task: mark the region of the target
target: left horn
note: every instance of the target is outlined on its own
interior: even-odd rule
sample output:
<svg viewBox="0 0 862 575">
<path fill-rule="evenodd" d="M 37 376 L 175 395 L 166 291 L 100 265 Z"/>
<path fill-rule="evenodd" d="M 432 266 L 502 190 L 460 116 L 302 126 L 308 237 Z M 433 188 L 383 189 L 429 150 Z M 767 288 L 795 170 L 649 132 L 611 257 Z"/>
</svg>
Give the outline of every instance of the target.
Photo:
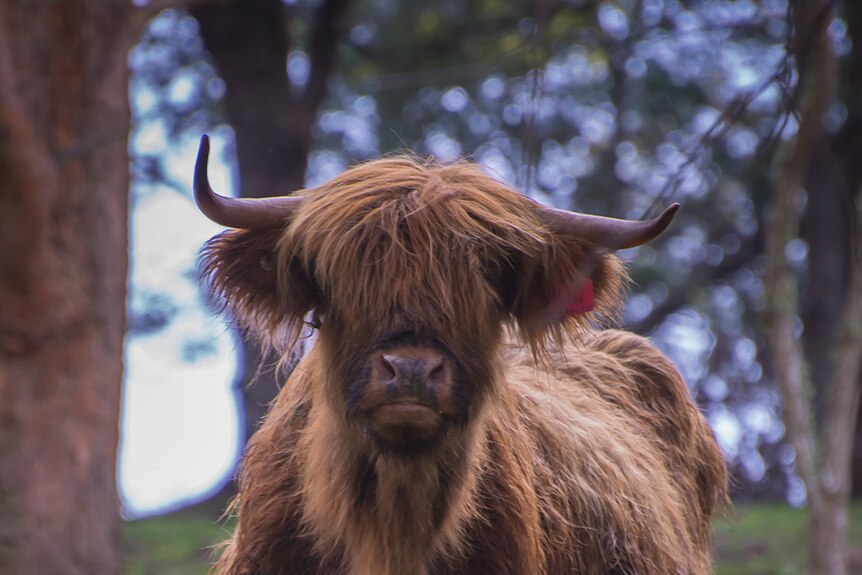
<svg viewBox="0 0 862 575">
<path fill-rule="evenodd" d="M 594 244 L 608 249 L 615 250 L 639 246 L 653 239 L 663 232 L 669 225 L 679 207 L 679 203 L 673 203 L 664 210 L 662 214 L 652 220 L 636 221 L 581 214 L 558 209 L 542 207 L 540 211 L 540 217 L 550 226 L 554 229 L 576 235 Z"/>
<path fill-rule="evenodd" d="M 203 214 L 216 223 L 228 227 L 246 229 L 262 229 L 282 226 L 291 219 L 303 199 L 299 197 L 247 198 L 241 199 L 225 197 L 215 193 L 208 182 L 207 169 L 210 145 L 208 135 L 202 135 L 194 172 L 194 191 L 196 203 Z"/>
</svg>

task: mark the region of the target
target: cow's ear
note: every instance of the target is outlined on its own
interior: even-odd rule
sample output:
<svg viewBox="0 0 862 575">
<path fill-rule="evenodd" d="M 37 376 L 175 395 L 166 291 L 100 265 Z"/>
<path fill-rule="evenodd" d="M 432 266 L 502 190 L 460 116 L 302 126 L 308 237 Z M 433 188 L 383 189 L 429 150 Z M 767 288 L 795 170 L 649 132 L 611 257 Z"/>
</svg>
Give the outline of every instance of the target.
<svg viewBox="0 0 862 575">
<path fill-rule="evenodd" d="M 654 219 L 632 221 L 581 214 L 538 206 L 535 211 L 547 230 L 546 240 L 534 254 L 523 254 L 517 265 L 515 292 L 511 298 L 511 311 L 526 339 L 536 347 L 548 333 L 562 334 L 566 327 L 584 326 L 597 318 L 607 319 L 616 316 L 621 306 L 623 290 L 627 282 L 626 272 L 613 252 L 619 249 L 639 246 L 655 238 L 667 228 L 680 205 L 672 204 Z"/>
<path fill-rule="evenodd" d="M 603 324 L 617 317 L 621 306 L 622 295 L 627 284 L 627 275 L 619 259 L 609 250 L 574 236 L 558 233 L 553 236 L 550 243 L 538 254 L 523 255 L 518 258 L 514 272 L 514 291 L 509 297 L 511 313 L 526 340 L 537 345 L 548 335 L 598 322 Z"/>
<path fill-rule="evenodd" d="M 302 265 L 292 261 L 284 262 L 281 266 L 277 260 L 278 245 L 283 233 L 281 226 L 262 230 L 228 230 L 210 240 L 201 252 L 200 275 L 205 279 L 212 300 L 219 309 L 228 313 L 244 329 L 262 338 L 277 334 L 289 339 L 298 331 L 307 312 L 316 306 L 316 293 L 313 282 Z M 279 347 L 276 342 L 267 342 Z"/>
</svg>

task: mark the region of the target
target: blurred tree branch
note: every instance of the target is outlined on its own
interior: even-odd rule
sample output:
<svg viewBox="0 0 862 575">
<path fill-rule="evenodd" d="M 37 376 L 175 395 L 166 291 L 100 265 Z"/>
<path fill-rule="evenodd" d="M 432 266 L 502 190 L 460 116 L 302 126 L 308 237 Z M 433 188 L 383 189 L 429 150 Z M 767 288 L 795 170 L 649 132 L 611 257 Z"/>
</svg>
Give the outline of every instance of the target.
<svg viewBox="0 0 862 575">
<path fill-rule="evenodd" d="M 327 83 L 335 68 L 338 47 L 345 31 L 345 17 L 350 4 L 350 0 L 325 0 L 316 11 L 313 18 L 308 48 L 311 68 L 308 81 L 305 88 L 304 99 L 306 109 L 312 111 L 312 117 L 316 113 L 327 93 Z"/>
<path fill-rule="evenodd" d="M 760 251 L 755 247 L 761 240 L 757 237 L 745 240 L 739 250 L 733 255 L 724 259 L 721 263 L 715 266 L 704 266 L 694 274 L 693 278 L 683 286 L 673 291 L 658 305 L 653 308 L 647 316 L 635 322 L 626 324 L 625 329 L 642 334 L 647 334 L 654 330 L 669 316 L 692 302 L 687 287 L 691 285 L 711 285 L 725 280 L 744 267 L 753 263 Z"/>
<path fill-rule="evenodd" d="M 762 264 L 763 220 L 769 194 L 763 165 L 792 134 L 799 120 L 795 59 L 784 58 L 785 8 L 761 6 L 754 14 L 729 7 L 720 19 L 708 10 L 668 3 L 650 17 L 646 4 L 533 2 L 468 4 L 446 12 L 416 3 L 379 5 L 338 0 L 290 3 L 264 0 L 164 2 L 149 7 L 189 6 L 225 83 L 201 60 L 188 23 L 168 25 L 184 19 L 186 11 L 167 11 L 143 46 L 173 49 L 166 67 L 151 56 L 148 85 L 170 104 L 150 107 L 148 113 L 165 114 L 172 136 L 226 120 L 235 129 L 242 195 L 282 193 L 302 186 L 307 163 L 315 180 L 352 162 L 403 147 L 421 154 L 447 153 L 433 139 L 483 163 L 513 183 L 530 182 L 540 194 L 599 213 L 628 210 L 640 213 L 649 202 L 670 194 L 686 203 L 674 243 L 656 245 L 664 254 L 650 270 L 634 268 L 635 277 L 649 294 L 665 275 L 670 291 L 633 329 L 650 332 L 694 299 L 715 344 L 709 361 L 731 387 L 729 398 L 708 397 L 697 374 L 690 382 L 706 401 L 731 405 L 763 401 L 764 389 L 736 369 L 735 346 L 753 335 L 752 316 L 765 297 L 758 276 Z M 760 437 L 741 446 L 754 460 L 763 455 L 773 487 L 791 494 L 792 463 L 777 461 L 780 432 L 748 432 Z M 844 99 L 850 114 L 843 125 L 833 108 L 832 134 L 822 140 L 847 170 L 859 155 L 842 142 L 855 118 L 852 92 Z M 809 197 L 822 196 L 834 169 L 814 159 L 819 170 L 808 170 Z M 628 28 L 621 34 L 598 20 L 599 7 L 610 7 L 626 14 Z M 175 78 L 198 82 L 194 96 L 171 102 Z M 801 237 L 809 242 L 809 275 L 824 262 L 804 221 Z M 167 174 L 140 160 L 133 167 L 159 183 Z M 719 308 L 714 282 L 731 290 L 729 308 Z M 806 311 L 803 338 L 811 339 L 817 311 Z M 855 47 L 852 4 L 840 3 Z M 815 297 L 839 302 L 829 278 L 830 285 Z M 732 150 L 741 132 L 754 151 Z M 841 42 L 841 26 L 832 29 L 834 41 Z M 269 388 L 265 376 L 252 392 Z M 269 400 L 262 396 L 252 401 L 258 408 Z M 812 303 L 811 293 L 803 293 L 803 305 Z M 285 74 L 285 60 L 298 65 Z M 314 123 L 323 109 L 325 121 Z M 327 83 L 337 89 L 327 96 Z"/>
</svg>

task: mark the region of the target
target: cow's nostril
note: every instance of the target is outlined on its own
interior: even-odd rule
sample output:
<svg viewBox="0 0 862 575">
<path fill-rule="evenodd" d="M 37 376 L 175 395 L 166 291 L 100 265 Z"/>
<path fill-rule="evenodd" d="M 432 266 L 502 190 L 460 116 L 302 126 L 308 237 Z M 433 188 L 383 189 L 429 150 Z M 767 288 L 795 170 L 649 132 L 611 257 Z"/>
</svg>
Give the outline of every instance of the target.
<svg viewBox="0 0 862 575">
<path fill-rule="evenodd" d="M 380 363 L 382 380 L 387 381 L 392 381 L 396 380 L 398 372 L 396 368 L 397 357 L 389 355 L 382 355 Z"/>
<path fill-rule="evenodd" d="M 391 380 L 400 381 L 438 381 L 445 377 L 445 361 L 440 354 L 426 352 L 425 354 L 409 354 L 385 353 L 380 356 L 381 375 L 385 381 Z"/>
<path fill-rule="evenodd" d="M 438 383 L 444 378 L 445 370 L 442 361 L 432 369 L 428 376 L 429 381 L 433 383 Z"/>
</svg>

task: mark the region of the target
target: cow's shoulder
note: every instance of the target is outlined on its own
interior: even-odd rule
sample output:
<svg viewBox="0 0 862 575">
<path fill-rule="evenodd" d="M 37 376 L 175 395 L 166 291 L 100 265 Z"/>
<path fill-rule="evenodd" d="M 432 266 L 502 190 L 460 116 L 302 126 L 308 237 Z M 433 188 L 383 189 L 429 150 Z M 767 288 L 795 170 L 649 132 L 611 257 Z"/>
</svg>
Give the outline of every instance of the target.
<svg viewBox="0 0 862 575">
<path fill-rule="evenodd" d="M 557 367 L 564 377 L 569 379 L 571 383 L 589 388 L 610 402 L 631 412 L 651 420 L 655 418 L 668 422 L 678 420 L 682 414 L 691 418 L 695 409 L 690 392 L 673 362 L 647 339 L 638 335 L 618 330 L 602 330 L 566 347 L 565 353 Z"/>
</svg>

